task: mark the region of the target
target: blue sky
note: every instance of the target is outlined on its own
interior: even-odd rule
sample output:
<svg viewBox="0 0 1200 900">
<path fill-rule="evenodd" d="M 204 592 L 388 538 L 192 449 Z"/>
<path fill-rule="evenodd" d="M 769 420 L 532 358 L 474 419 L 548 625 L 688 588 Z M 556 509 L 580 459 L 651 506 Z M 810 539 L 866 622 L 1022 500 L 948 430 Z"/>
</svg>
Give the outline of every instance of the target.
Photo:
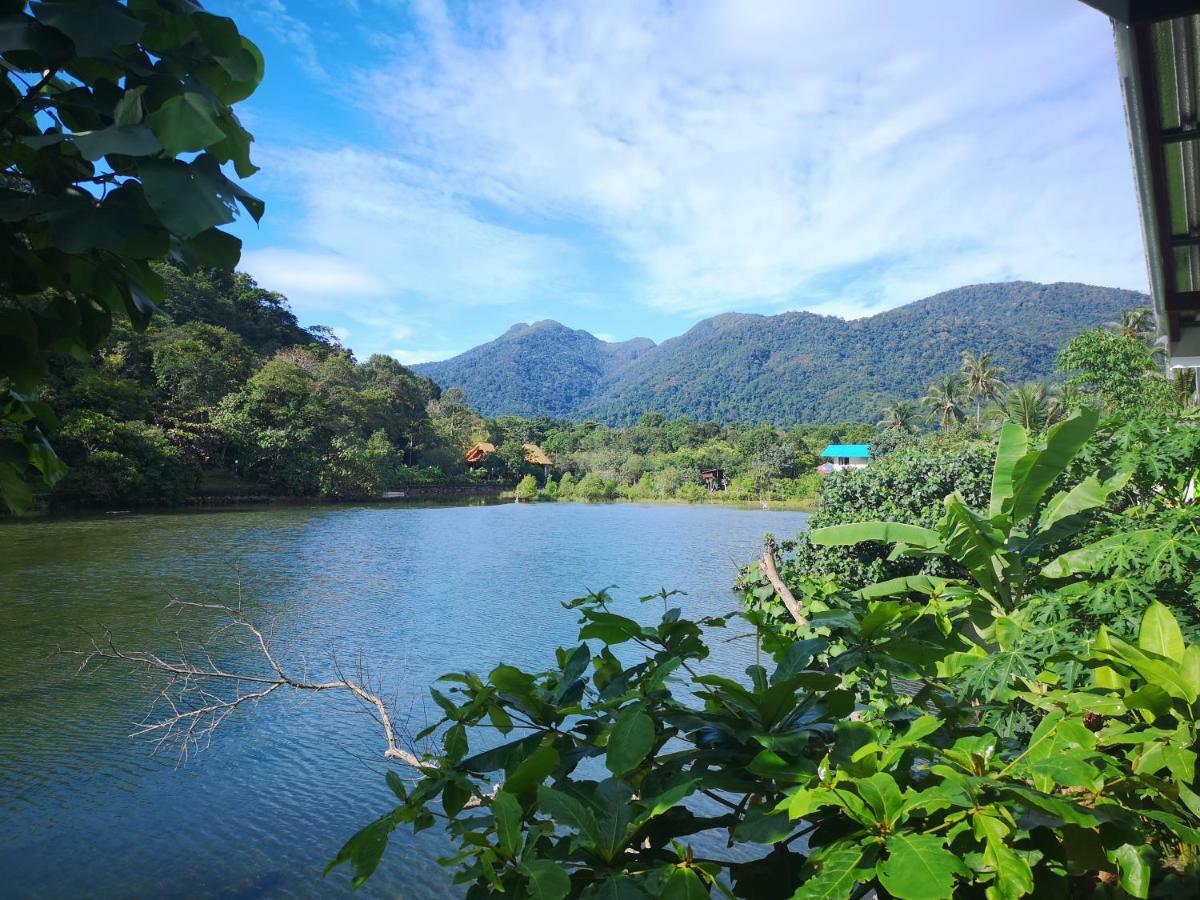
<svg viewBox="0 0 1200 900">
<path fill-rule="evenodd" d="M 265 52 L 268 72 L 260 91 L 240 107 L 262 170 L 245 184 L 269 203 L 262 226 L 236 225 L 245 245 L 242 268 L 289 297 L 303 324 L 329 324 L 361 358 L 382 351 L 408 363 L 445 358 L 498 335 L 515 322 L 552 318 L 610 339 L 671 337 L 716 312 L 803 309 L 849 317 L 863 316 L 963 284 L 1006 279 L 1067 280 L 1144 289 L 1146 277 L 1110 27 L 1106 18 L 1075 0 L 847 0 L 834 4 L 812 0 L 465 2 L 383 0 L 209 0 L 211 10 L 233 16 Z"/>
</svg>

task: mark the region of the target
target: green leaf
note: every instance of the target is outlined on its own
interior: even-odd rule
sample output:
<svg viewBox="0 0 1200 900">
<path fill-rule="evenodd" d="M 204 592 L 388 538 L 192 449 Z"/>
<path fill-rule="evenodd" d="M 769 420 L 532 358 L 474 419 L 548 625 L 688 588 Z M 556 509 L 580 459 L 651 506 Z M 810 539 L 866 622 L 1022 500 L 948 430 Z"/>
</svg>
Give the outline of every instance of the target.
<svg viewBox="0 0 1200 900">
<path fill-rule="evenodd" d="M 614 775 L 621 775 L 637 767 L 647 756 L 655 743 L 655 729 L 653 720 L 636 705 L 627 708 L 619 714 L 612 728 L 607 749 L 606 766 Z"/>
<path fill-rule="evenodd" d="M 535 790 L 548 775 L 553 771 L 560 761 L 559 755 L 553 746 L 542 746 L 518 765 L 504 783 L 504 790 L 519 795 Z"/>
<path fill-rule="evenodd" d="M 1001 430 L 998 445 L 996 462 L 994 468 L 989 507 L 989 516 L 994 517 L 1003 512 L 1004 506 L 1013 496 L 1014 486 L 1013 480 L 1015 464 L 1028 452 L 1028 437 L 1025 429 L 1012 422 L 1005 424 Z"/>
<path fill-rule="evenodd" d="M 539 805 L 550 817 L 560 824 L 577 832 L 590 847 L 599 850 L 603 845 L 600 829 L 593 811 L 581 801 L 567 793 L 543 785 L 538 790 Z"/>
<path fill-rule="evenodd" d="M 504 857 L 511 859 L 518 855 L 523 844 L 522 817 L 521 805 L 513 795 L 501 790 L 494 796 L 490 805 L 494 819 L 499 850 Z"/>
<path fill-rule="evenodd" d="M 822 546 L 851 545 L 867 541 L 874 541 L 886 543 L 901 543 L 925 549 L 934 549 L 940 545 L 941 539 L 938 533 L 930 529 L 894 522 L 871 521 L 858 523 L 831 526 L 815 529 L 808 534 L 812 543 Z"/>
<path fill-rule="evenodd" d="M 72 136 L 72 141 L 86 160 L 95 161 L 108 155 L 149 156 L 159 152 L 163 149 L 159 141 L 153 133 L 143 125 L 117 126 L 95 131 L 78 133 Z"/>
<path fill-rule="evenodd" d="M 1026 459 L 1032 458 L 1028 466 L 1017 465 L 1011 505 L 1011 517 L 1013 522 L 1019 522 L 1033 515 L 1044 495 L 1095 431 L 1099 421 L 1099 410 L 1087 407 L 1071 418 L 1051 428 L 1046 435 L 1044 448 L 1027 455 Z"/>
<path fill-rule="evenodd" d="M 1154 602 L 1147 609 L 1142 619 L 1138 637 L 1138 646 L 1142 649 L 1181 663 L 1184 657 L 1185 645 L 1181 630 L 1175 618 L 1168 608 L 1160 603 Z"/>
<path fill-rule="evenodd" d="M 934 836 L 901 832 L 890 836 L 886 842 L 887 858 L 878 864 L 878 873 L 882 884 L 892 895 L 903 900 L 939 900 L 953 896 L 955 875 L 964 872 L 964 867 L 957 857 L 943 846 L 943 839 Z"/>
<path fill-rule="evenodd" d="M 695 868 L 690 867 L 676 866 L 666 880 L 660 897 L 664 900 L 707 900 L 710 896 L 710 892 Z"/>
<path fill-rule="evenodd" d="M 43 24 L 57 29 L 71 39 L 78 54 L 83 57 L 112 58 L 114 49 L 138 42 L 144 27 L 140 21 L 126 14 L 122 6 L 112 0 L 92 0 L 85 3 L 39 3 L 33 5 L 32 10 L 37 19 Z"/>
<path fill-rule="evenodd" d="M 210 100 L 201 94 L 193 92 L 186 92 L 167 100 L 161 107 L 148 115 L 145 120 L 168 154 L 174 156 L 181 153 L 202 150 L 225 139 L 226 135 L 216 121 L 216 110 Z"/>
<path fill-rule="evenodd" d="M 119 127 L 140 125 L 144 117 L 144 108 L 142 98 L 147 88 L 146 84 L 126 90 L 116 104 L 113 112 L 114 125 Z"/>
<path fill-rule="evenodd" d="M 831 900 L 849 897 L 854 886 L 870 872 L 864 872 L 858 868 L 863 856 L 862 847 L 852 845 L 834 849 L 821 855 L 818 861 L 812 864 L 817 868 L 816 874 L 806 879 L 793 895 L 792 900 Z"/>
<path fill-rule="evenodd" d="M 1149 848 L 1144 847 L 1136 847 L 1130 844 L 1124 844 L 1112 854 L 1113 861 L 1117 864 L 1121 888 L 1127 893 L 1136 898 L 1148 898 L 1151 880 L 1151 868 L 1145 856 Z"/>
<path fill-rule="evenodd" d="M 394 814 L 389 814 L 364 827 L 346 842 L 337 855 L 324 869 L 325 876 L 335 867 L 348 862 L 354 871 L 351 883 L 354 888 L 361 886 L 374 872 L 388 843 L 389 838 L 397 823 Z"/>
<path fill-rule="evenodd" d="M 530 900 L 563 900 L 570 892 L 570 879 L 565 869 L 550 859 L 533 859 L 521 865 L 521 871 L 529 877 L 527 889 Z"/>
<path fill-rule="evenodd" d="M 897 783 L 890 774 L 880 772 L 865 778 L 857 779 L 856 786 L 858 793 L 875 814 L 877 822 L 884 824 L 890 828 L 894 825 L 903 808 L 903 799 Z"/>
</svg>

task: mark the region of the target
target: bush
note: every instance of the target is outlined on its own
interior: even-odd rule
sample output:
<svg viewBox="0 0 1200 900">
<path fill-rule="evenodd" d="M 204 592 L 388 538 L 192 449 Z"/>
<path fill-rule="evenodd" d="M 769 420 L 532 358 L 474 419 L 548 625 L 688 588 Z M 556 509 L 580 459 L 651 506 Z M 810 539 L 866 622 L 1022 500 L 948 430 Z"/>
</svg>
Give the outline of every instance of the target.
<svg viewBox="0 0 1200 900">
<path fill-rule="evenodd" d="M 515 488 L 515 495 L 518 500 L 524 500 L 529 501 L 536 500 L 538 495 L 538 487 L 537 480 L 533 475 L 527 474 L 518 483 Z"/>
<path fill-rule="evenodd" d="M 576 482 L 574 477 L 571 472 L 565 472 L 558 482 L 557 499 L 564 500 L 575 499 Z"/>
<path fill-rule="evenodd" d="M 957 490 L 970 506 L 980 506 L 987 498 L 995 452 L 991 445 L 979 442 L 946 446 L 940 437 L 932 437 L 898 449 L 862 469 L 839 472 L 823 477 L 820 487 L 821 503 L 809 521 L 810 529 L 868 520 L 886 520 L 932 528 L 943 514 L 943 498 Z M 793 577 L 835 576 L 848 588 L 855 589 L 877 581 L 924 571 L 944 571 L 938 563 L 912 558 L 888 560 L 889 549 L 880 543 L 868 543 L 852 547 L 813 547 L 806 532 L 796 538 L 793 557 L 786 564 Z"/>
<path fill-rule="evenodd" d="M 161 428 L 141 422 L 120 422 L 96 412 L 75 414 L 63 424 L 60 435 L 60 452 L 71 469 L 55 491 L 56 497 L 79 503 L 172 504 L 181 502 L 189 496 L 198 483 L 198 471 L 184 460 L 179 450 L 169 442 Z"/>
<path fill-rule="evenodd" d="M 593 473 L 589 473 L 582 478 L 574 488 L 573 493 L 574 498 L 590 502 L 596 502 L 611 499 L 615 496 L 615 484 L 606 481 Z"/>
<path fill-rule="evenodd" d="M 692 503 L 703 502 L 709 499 L 709 492 L 704 486 L 694 483 L 685 483 L 676 490 L 675 495 L 677 499 Z"/>
</svg>

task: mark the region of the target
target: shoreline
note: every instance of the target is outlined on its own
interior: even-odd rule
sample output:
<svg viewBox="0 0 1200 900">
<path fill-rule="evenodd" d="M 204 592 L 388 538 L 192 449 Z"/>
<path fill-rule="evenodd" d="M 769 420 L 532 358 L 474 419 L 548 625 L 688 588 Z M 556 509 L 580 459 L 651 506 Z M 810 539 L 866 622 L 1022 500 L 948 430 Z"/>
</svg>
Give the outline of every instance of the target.
<svg viewBox="0 0 1200 900">
<path fill-rule="evenodd" d="M 154 505 L 108 508 L 101 506 L 84 506 L 58 509 L 40 508 L 21 516 L 0 516 L 0 525 L 147 515 L 168 515 L 193 513 L 249 511 L 273 507 L 340 507 L 393 505 L 453 508 L 457 506 L 474 505 L 473 501 L 482 501 L 484 505 L 516 504 L 513 486 L 486 485 L 456 485 L 416 486 L 420 488 L 441 488 L 435 491 L 410 488 L 375 497 L 355 498 L 244 496 L 212 496 L 191 498 L 177 505 Z M 710 499 L 691 501 L 669 498 L 618 498 L 594 501 L 571 498 L 559 500 L 538 499 L 521 503 L 548 505 L 571 503 L 588 506 L 627 504 L 633 505 L 706 506 L 751 510 L 812 513 L 817 509 L 818 500 L 732 500 Z"/>
</svg>

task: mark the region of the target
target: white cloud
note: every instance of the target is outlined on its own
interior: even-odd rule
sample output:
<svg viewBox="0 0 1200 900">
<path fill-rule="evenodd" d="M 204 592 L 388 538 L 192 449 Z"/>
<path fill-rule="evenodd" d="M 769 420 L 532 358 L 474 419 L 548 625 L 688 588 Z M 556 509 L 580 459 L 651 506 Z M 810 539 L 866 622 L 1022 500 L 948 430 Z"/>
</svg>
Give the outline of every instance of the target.
<svg viewBox="0 0 1200 900">
<path fill-rule="evenodd" d="M 413 332 L 412 328 L 408 326 L 396 326 L 392 332 L 392 338 L 395 340 L 402 341 L 412 336 Z"/>
<path fill-rule="evenodd" d="M 254 276 L 263 287 L 286 294 L 297 309 L 307 312 L 317 312 L 338 309 L 348 297 L 379 296 L 389 291 L 387 284 L 357 260 L 341 255 L 275 248 L 244 252 L 240 267 Z"/>
<path fill-rule="evenodd" d="M 369 316 L 385 333 L 413 309 L 612 297 L 611 272 L 620 270 L 627 300 L 670 313 L 701 315 L 730 309 L 786 306 L 857 317 L 965 283 L 1014 278 L 1144 287 L 1145 273 L 1109 27 L 1105 18 L 1079 3 L 1033 0 L 795 3 L 790 0 L 707 0 L 677 5 L 618 0 L 531 4 L 505 0 L 449 9 L 437 0 L 413 3 L 417 37 L 389 38 L 393 59 L 336 80 L 343 97 L 355 97 L 380 128 L 374 146 L 273 153 L 269 165 L 294 186 L 304 212 L 295 239 L 314 247 L 314 260 L 342 259 L 351 282 L 327 285 L 342 296 L 373 295 Z M 267 284 L 283 289 L 321 263 L 283 256 Z M 401 361 L 446 357 L 455 351 L 395 350 Z M 247 255 L 255 265 L 272 262 L 265 251 Z M 399 326 L 391 340 L 404 343 L 412 332 Z M 304 34 L 291 30 L 303 57 Z"/>
<path fill-rule="evenodd" d="M 298 185 L 306 216 L 296 232 L 324 253 L 351 260 L 375 273 L 394 296 L 462 305 L 515 302 L 538 291 L 560 289 L 568 281 L 573 253 L 569 245 L 557 238 L 520 231 L 485 221 L 473 209 L 470 197 L 448 191 L 437 178 L 397 157 L 349 147 L 331 151 L 306 150 L 269 156 L 276 177 L 289 175 Z"/>
<path fill-rule="evenodd" d="M 713 2 L 667 6 L 638 2 L 480 5 L 457 18 L 431 0 L 417 5 L 423 38 L 392 64 L 362 77 L 364 104 L 392 126 L 394 145 L 421 174 L 410 180 L 497 207 L 511 216 L 582 222 L 610 240 L 641 281 L 636 299 L 666 310 L 704 313 L 745 304 L 832 299 L 858 280 L 859 303 L 896 304 L 918 292 L 1013 276 L 1141 285 L 1144 273 L 1107 20 L 1080 4 L 1042 2 L 881 4 L 873 0 L 828 4 Z"/>
</svg>

